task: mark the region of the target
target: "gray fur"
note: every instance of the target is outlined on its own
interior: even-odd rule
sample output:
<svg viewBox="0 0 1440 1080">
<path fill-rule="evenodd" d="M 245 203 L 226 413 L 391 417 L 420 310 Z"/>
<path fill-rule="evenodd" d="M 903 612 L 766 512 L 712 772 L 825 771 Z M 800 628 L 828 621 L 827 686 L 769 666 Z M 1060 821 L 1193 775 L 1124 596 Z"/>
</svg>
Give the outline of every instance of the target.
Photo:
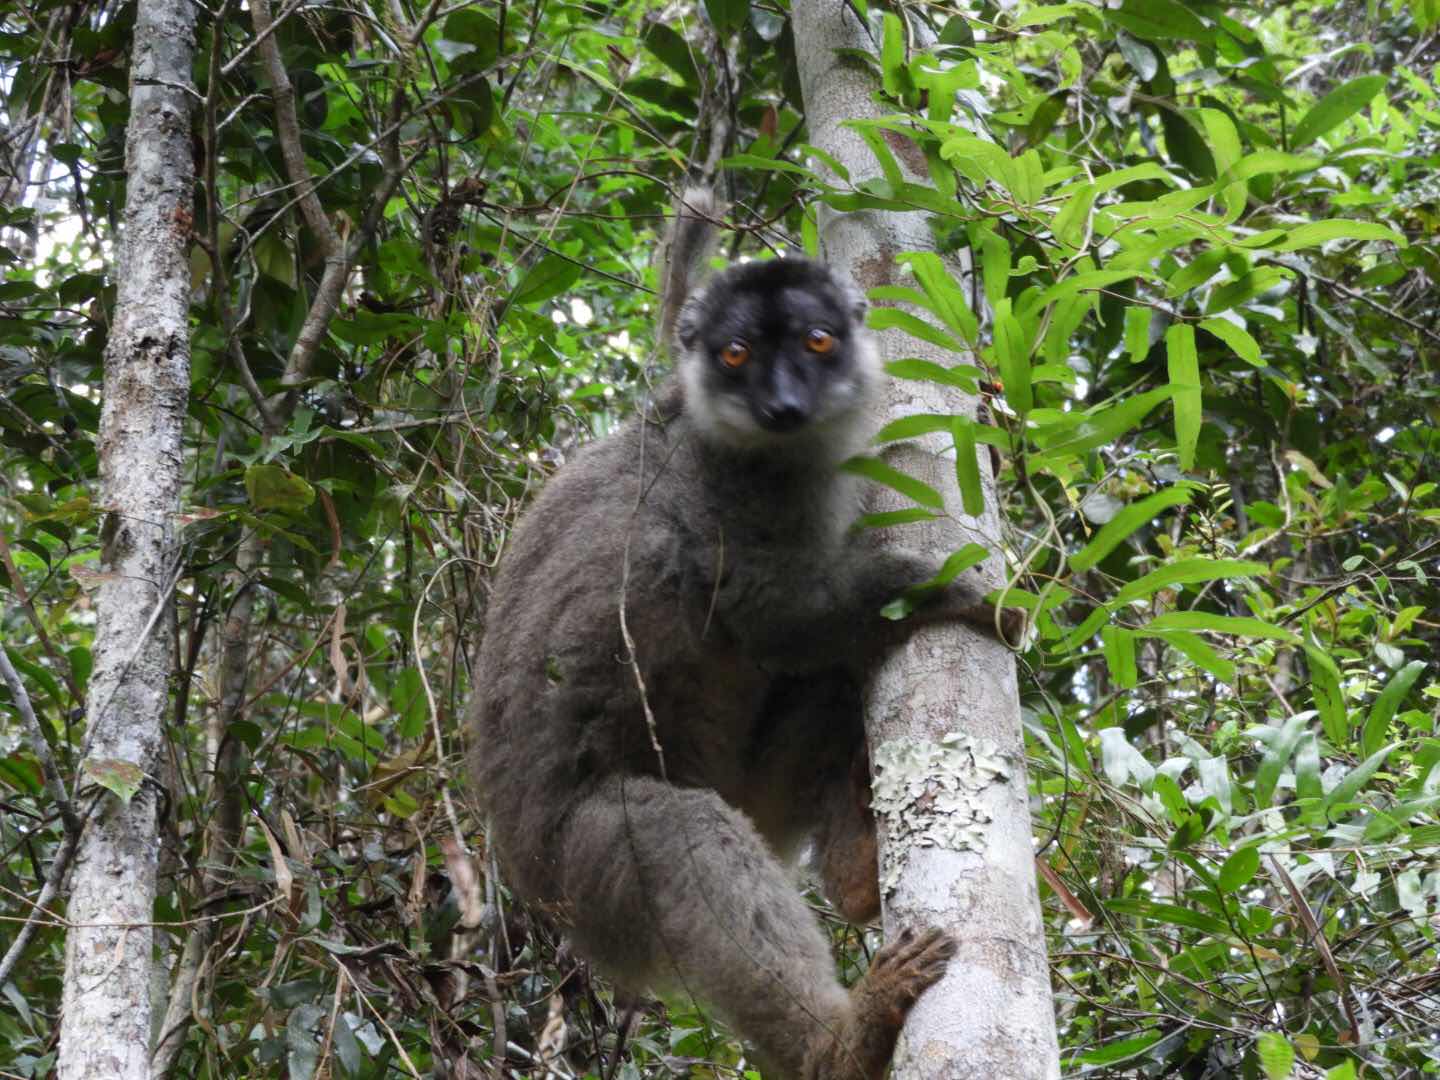
<svg viewBox="0 0 1440 1080">
<path fill-rule="evenodd" d="M 490 602 L 471 717 L 474 773 L 509 880 L 519 895 L 548 907 L 567 928 L 578 950 L 624 985 L 681 988 L 711 1004 L 755 1046 L 771 1077 L 869 1080 L 882 1074 L 905 1010 L 941 971 L 953 947 L 941 934 L 906 937 L 878 956 L 870 975 L 850 994 L 835 977 L 828 942 L 796 889 L 786 864 L 813 843 L 827 889 L 851 918 L 872 918 L 878 903 L 858 682 L 877 653 L 906 632 L 877 614 L 887 600 L 929 576 L 927 568 L 906 555 L 864 550 L 848 529 L 860 505 L 854 484 L 834 466 L 864 442 L 866 404 L 878 376 L 874 350 L 859 321 L 864 302 L 817 264 L 795 259 L 784 266 L 732 266 L 688 301 L 677 325 L 679 373 L 662 387 L 648 412 L 587 449 L 552 479 L 511 538 Z M 760 362 L 794 363 L 807 402 L 807 422 L 784 432 L 769 429 L 754 396 L 769 392 L 758 368 L 751 384 L 717 366 L 715 337 L 745 333 Z M 789 339 L 819 317 L 840 343 L 830 359 L 785 352 Z M 631 668 L 620 622 L 622 602 L 640 679 Z M 946 610 L 966 609 L 978 600 L 958 587 Z"/>
</svg>

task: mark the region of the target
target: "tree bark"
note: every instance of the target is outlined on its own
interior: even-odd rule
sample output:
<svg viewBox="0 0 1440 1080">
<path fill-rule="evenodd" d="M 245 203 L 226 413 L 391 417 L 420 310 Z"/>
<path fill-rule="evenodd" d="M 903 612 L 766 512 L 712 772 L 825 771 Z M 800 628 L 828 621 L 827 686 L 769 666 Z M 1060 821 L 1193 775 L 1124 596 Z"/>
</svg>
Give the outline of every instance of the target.
<svg viewBox="0 0 1440 1080">
<path fill-rule="evenodd" d="M 867 723 L 880 834 L 882 901 L 887 935 L 907 926 L 943 925 L 960 943 L 944 979 L 921 996 L 902 1033 L 891 1074 L 898 1080 L 991 1076 L 1022 1080 L 1059 1077 L 1058 1051 L 1044 935 L 1036 884 L 1014 658 L 1003 644 L 963 625 L 924 627 L 874 674 L 867 692 Z M 873 99 L 879 83 L 866 66 L 837 54 L 836 49 L 876 50 L 852 7 L 829 0 L 793 0 L 791 10 L 810 141 L 846 166 L 853 184 L 881 174 L 872 154 L 843 120 L 885 115 Z M 820 240 L 827 261 L 850 274 L 862 288 L 899 283 L 895 254 L 932 247 L 924 214 L 829 214 L 822 208 Z M 928 526 L 907 526 L 894 540 L 933 555 L 936 563 L 971 540 L 1000 551 L 1000 527 L 991 472 L 982 458 L 985 510 L 979 520 L 965 516 L 953 478 L 949 440 L 904 444 L 891 462 L 946 494 L 947 517 Z M 881 422 L 919 412 L 975 414 L 975 401 L 928 383 L 890 384 Z M 949 365 L 958 358 L 895 330 L 879 334 L 881 358 L 922 357 Z M 991 558 L 984 570 L 992 587 L 1001 584 L 999 559 Z M 891 141 L 903 163 L 909 148 Z"/>
<path fill-rule="evenodd" d="M 152 920 L 158 847 L 158 817 L 170 799 L 158 775 L 171 667 L 169 607 L 180 564 L 175 521 L 182 481 L 182 430 L 189 390 L 189 249 L 193 207 L 191 120 L 195 6 L 185 0 L 149 0 L 137 6 L 126 153 L 127 197 L 116 271 L 117 303 L 105 356 L 104 395 L 99 435 L 100 501 L 106 512 L 92 674 L 87 697 L 87 742 L 80 786 L 89 811 L 76 855 L 70 901 L 58 1068 L 63 1079 L 143 1080 L 149 1073 L 151 1032 Z"/>
</svg>

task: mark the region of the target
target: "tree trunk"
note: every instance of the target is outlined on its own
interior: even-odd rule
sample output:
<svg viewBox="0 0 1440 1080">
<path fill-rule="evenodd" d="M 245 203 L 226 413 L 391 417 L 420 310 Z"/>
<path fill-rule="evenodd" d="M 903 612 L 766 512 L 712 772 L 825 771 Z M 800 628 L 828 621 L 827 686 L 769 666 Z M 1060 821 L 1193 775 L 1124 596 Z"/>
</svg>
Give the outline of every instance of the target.
<svg viewBox="0 0 1440 1080">
<path fill-rule="evenodd" d="M 160 816 L 171 797 L 158 779 L 171 664 L 170 602 L 181 563 L 175 520 L 182 480 L 182 431 L 189 386 L 189 245 L 192 219 L 191 82 L 195 6 L 183 0 L 147 0 L 137 6 L 127 147 L 127 198 L 116 271 L 117 305 L 105 356 L 104 397 L 99 435 L 100 504 L 107 512 L 94 644 L 94 668 L 87 695 L 87 748 L 80 787 L 90 809 L 76 857 L 70 902 L 58 1069 L 63 1079 L 143 1080 L 149 1073 L 151 1032 L 152 920 Z"/>
<path fill-rule="evenodd" d="M 867 723 L 880 832 L 882 894 L 887 935 L 907 926 L 939 925 L 950 929 L 961 945 L 943 980 L 920 997 L 897 1047 L 892 1075 L 898 1080 L 993 1076 L 1014 1080 L 1059 1077 L 1058 1053 L 1044 935 L 1036 884 L 1014 660 L 1004 645 L 967 627 L 955 625 L 923 628 L 874 675 L 867 696 Z M 851 7 L 828 0 L 792 0 L 792 16 L 810 140 L 848 167 L 853 184 L 880 174 L 873 155 L 843 120 L 883 115 L 872 99 L 879 83 L 868 68 L 835 50 L 876 48 Z M 827 261 L 852 275 L 862 288 L 899 283 L 895 254 L 932 247 L 924 214 L 826 214 L 822 207 L 821 242 Z M 999 551 L 1000 531 L 991 471 L 981 459 L 986 511 L 978 520 L 962 513 L 945 440 L 928 445 L 906 444 L 891 461 L 946 494 L 948 517 L 927 527 L 908 525 L 895 541 L 934 555 L 936 565 L 971 539 Z M 918 412 L 974 414 L 975 402 L 928 383 L 891 385 L 883 421 Z M 915 355 L 950 365 L 958 358 L 894 330 L 879 334 L 881 355 L 887 361 Z M 998 558 L 987 564 L 990 584 L 1001 584 Z M 890 139 L 902 162 L 908 148 Z"/>
</svg>

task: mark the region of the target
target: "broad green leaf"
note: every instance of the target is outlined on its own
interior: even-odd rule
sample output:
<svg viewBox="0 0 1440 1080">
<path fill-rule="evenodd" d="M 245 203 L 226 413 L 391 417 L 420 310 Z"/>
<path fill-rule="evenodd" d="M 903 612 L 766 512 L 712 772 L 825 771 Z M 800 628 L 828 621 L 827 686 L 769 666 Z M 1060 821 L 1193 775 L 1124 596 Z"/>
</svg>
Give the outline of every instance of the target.
<svg viewBox="0 0 1440 1080">
<path fill-rule="evenodd" d="M 1290 154 L 1273 150 L 1262 150 L 1244 156 L 1220 177 L 1222 183 L 1249 179 L 1256 176 L 1280 172 L 1302 172 L 1318 168 L 1322 163 L 1319 158 Z"/>
<path fill-rule="evenodd" d="M 957 388 L 974 395 L 978 390 L 977 378 L 983 373 L 971 365 L 960 365 L 949 367 L 932 361 L 915 358 L 906 358 L 885 364 L 885 370 L 894 377 L 907 380 L 926 381 Z"/>
<path fill-rule="evenodd" d="M 1016 184 L 1014 161 L 1004 149 L 992 142 L 967 134 L 949 138 L 942 145 L 940 151 L 942 158 L 952 163 L 954 167 L 976 182 L 982 184 L 986 181 L 992 182 L 1008 193 Z"/>
<path fill-rule="evenodd" d="M 905 183 L 903 172 L 893 151 L 878 128 L 872 125 L 853 121 L 847 125 L 856 131 L 871 151 L 888 185 L 888 190 L 874 189 L 875 193 L 890 196 L 897 195 L 896 189 Z"/>
<path fill-rule="evenodd" d="M 1260 575 L 1268 571 L 1265 564 L 1251 561 L 1195 557 L 1177 561 L 1163 566 L 1124 586 L 1115 597 L 1113 604 L 1117 606 L 1149 596 L 1158 591 L 1176 585 Z"/>
<path fill-rule="evenodd" d="M 712 23 L 721 31 L 732 32 L 743 26 L 749 14 L 749 0 L 705 0 L 705 9 Z"/>
<path fill-rule="evenodd" d="M 1254 782 L 1254 798 L 1257 809 L 1265 809 L 1271 805 L 1274 791 L 1280 775 L 1307 730 L 1310 714 L 1300 713 L 1288 718 L 1278 732 L 1270 731 L 1274 736 L 1265 750 L 1260 763 L 1257 767 Z"/>
<path fill-rule="evenodd" d="M 1333 808 L 1355 801 L 1355 797 L 1364 785 L 1380 768 L 1388 757 L 1401 743 L 1392 742 L 1371 754 L 1359 765 L 1347 773 L 1325 798 L 1325 807 L 1327 811 Z"/>
<path fill-rule="evenodd" d="M 990 553 L 988 548 L 980 544 L 971 542 L 949 555 L 931 581 L 926 583 L 927 586 L 943 586 L 950 583 L 963 572 L 984 562 Z"/>
<path fill-rule="evenodd" d="M 1144 1034 L 1114 1039 L 1076 1056 L 1071 1062 L 1085 1065 L 1112 1065 L 1144 1054 L 1165 1036 L 1166 1032 L 1162 1030 L 1155 1030 Z"/>
<path fill-rule="evenodd" d="M 955 352 L 965 352 L 965 347 L 961 342 L 912 314 L 893 308 L 883 308 L 877 307 L 870 310 L 866 321 L 870 328 L 879 331 L 895 328 L 940 348 Z"/>
<path fill-rule="evenodd" d="M 1172 389 L 1166 386 L 1123 400 L 1117 404 L 1065 422 L 1047 425 L 1032 433 L 1032 438 L 1044 451 L 1036 459 L 1037 465 L 1049 465 L 1063 458 L 1081 454 L 1118 438 L 1141 420 L 1159 403 L 1169 398 Z"/>
<path fill-rule="evenodd" d="M 1241 305 L 1274 287 L 1289 277 L 1290 273 L 1281 268 L 1265 266 L 1245 274 L 1240 278 L 1214 289 L 1205 307 L 1206 314 L 1214 315 Z"/>
<path fill-rule="evenodd" d="M 1177 611 L 1159 615 L 1146 624 L 1145 630 L 1176 630 L 1207 631 L 1276 640 L 1297 644 L 1301 641 L 1298 634 L 1255 618 L 1223 615 L 1200 611 Z"/>
<path fill-rule="evenodd" d="M 1258 871 L 1260 863 L 1260 854 L 1258 848 L 1250 845 L 1236 851 L 1225 860 L 1218 873 L 1218 885 L 1223 893 L 1233 893 L 1248 884 Z"/>
<path fill-rule="evenodd" d="M 1201 321 L 1200 327 L 1226 343 L 1240 358 L 1257 367 L 1264 366 L 1259 345 L 1251 335 L 1244 329 L 1224 318 L 1212 318 Z"/>
<path fill-rule="evenodd" d="M 1134 646 L 1135 634 L 1114 625 L 1106 625 L 1101 631 L 1104 653 L 1111 677 L 1117 687 L 1124 689 L 1132 689 L 1138 684 L 1138 675 Z"/>
<path fill-rule="evenodd" d="M 885 425 L 876 435 L 873 441 L 878 444 L 917 437 L 932 433 L 949 431 L 952 417 L 948 415 L 918 413 L 900 418 Z"/>
<path fill-rule="evenodd" d="M 515 304 L 530 304 L 542 302 L 570 289 L 579 278 L 583 268 L 579 261 L 556 254 L 548 254 L 528 270 L 511 299 Z"/>
<path fill-rule="evenodd" d="M 1022 417 L 1034 407 L 1029 352 L 1020 324 L 1012 312 L 1008 298 L 1002 298 L 994 310 L 994 354 L 1006 401 L 1014 411 Z"/>
<path fill-rule="evenodd" d="M 1337 747 L 1344 746 L 1350 735 L 1347 709 L 1340 683 L 1340 670 L 1328 654 L 1312 643 L 1306 643 L 1305 649 L 1309 662 L 1311 687 L 1314 704 L 1320 716 L 1326 736 Z"/>
<path fill-rule="evenodd" d="M 972 344 L 978 340 L 979 333 L 978 322 L 959 286 L 939 256 L 932 252 L 901 253 L 896 260 L 910 267 L 921 287 L 928 302 L 924 306 L 942 320 L 947 327 Z"/>
<path fill-rule="evenodd" d="M 1176 438 L 1181 468 L 1187 471 L 1193 467 L 1195 451 L 1202 423 L 1202 398 L 1193 326 L 1188 323 L 1175 323 L 1167 330 L 1166 337 L 1169 379 L 1174 402 Z"/>
<path fill-rule="evenodd" d="M 1361 753 L 1368 756 L 1382 745 L 1388 733 L 1392 721 L 1399 706 L 1427 665 L 1424 661 L 1417 660 L 1409 663 L 1394 674 L 1376 700 L 1364 726 L 1361 744 Z"/>
<path fill-rule="evenodd" d="M 1312 107 L 1294 128 L 1290 147 L 1297 149 L 1304 147 L 1330 131 L 1364 108 L 1386 86 L 1387 78 L 1383 75 L 1368 75 L 1351 80 L 1334 89 Z"/>
<path fill-rule="evenodd" d="M 1176 0 L 1125 0 L 1119 11 L 1107 10 L 1103 13 L 1108 20 L 1124 28 L 1137 37 L 1155 41 L 1190 40 L 1208 41 L 1213 39 L 1214 34 L 1196 15 Z"/>
<path fill-rule="evenodd" d="M 700 82 L 689 44 L 677 31 L 663 21 L 656 20 L 649 23 L 642 37 L 643 46 L 674 72 L 679 74 L 687 87 L 699 88 Z"/>
<path fill-rule="evenodd" d="M 1073 248 L 1078 247 L 1083 241 L 1096 195 L 1095 185 L 1086 183 L 1081 185 L 1069 195 L 1052 222 L 1052 233 L 1062 242 Z"/>
<path fill-rule="evenodd" d="M 1126 506 L 1107 522 L 1084 548 L 1068 560 L 1072 572 L 1083 572 L 1095 566 L 1138 528 L 1166 509 L 1188 503 L 1193 489 L 1188 485 L 1177 485 Z"/>
<path fill-rule="evenodd" d="M 1229 925 L 1219 917 L 1178 905 L 1147 900 L 1137 897 L 1122 897 L 1105 901 L 1105 908 L 1118 915 L 1126 915 L 1226 938 L 1232 937 Z"/>
<path fill-rule="evenodd" d="M 1150 347 L 1150 330 L 1152 311 L 1150 307 L 1142 305 L 1130 305 L 1125 308 L 1124 323 L 1124 339 L 1126 353 L 1132 363 L 1137 363 L 1145 359 Z"/>
<path fill-rule="evenodd" d="M 1172 174 L 1156 161 L 1147 163 L 1105 173 L 1095 179 L 1094 186 L 1097 194 L 1104 193 L 1129 183 L 1146 180 L 1160 180 L 1174 187 L 1177 182 Z"/>
<path fill-rule="evenodd" d="M 1236 675 L 1234 663 L 1222 657 L 1196 633 L 1181 630 L 1155 631 L 1147 627 L 1138 632 L 1157 637 L 1187 657 L 1190 661 L 1209 673 L 1221 682 L 1232 683 Z"/>
<path fill-rule="evenodd" d="M 1219 109 L 1203 108 L 1196 111 L 1205 131 L 1209 148 L 1214 158 L 1217 173 L 1223 176 L 1232 170 L 1241 158 L 1243 150 L 1238 132 L 1229 115 Z M 1225 218 L 1226 222 L 1235 221 L 1245 209 L 1248 196 L 1248 190 L 1244 181 L 1237 179 L 1225 184 L 1222 190 L 1222 198 L 1225 204 Z"/>
<path fill-rule="evenodd" d="M 1401 247 L 1407 246 L 1407 240 L 1401 233 L 1374 222 L 1352 220 L 1332 219 L 1301 225 L 1290 231 L 1285 242 L 1272 246 L 1276 252 L 1288 252 L 1319 245 L 1330 240 L 1339 239 L 1372 240 L 1389 242 Z"/>
<path fill-rule="evenodd" d="M 993 309 L 1005 298 L 1008 286 L 1011 261 L 1010 246 L 1004 238 L 992 232 L 984 232 L 981 237 L 980 254 L 983 287 L 987 301 Z"/>
<path fill-rule="evenodd" d="M 895 511 L 873 513 L 860 516 L 855 525 L 860 528 L 888 528 L 920 521 L 933 520 L 938 516 L 935 512 L 919 507 L 912 507 Z"/>
<path fill-rule="evenodd" d="M 979 517 L 984 511 L 984 501 L 975 433 L 975 423 L 966 416 L 954 416 L 951 429 L 955 444 L 956 462 L 956 476 L 965 513 L 973 517 Z"/>
<path fill-rule="evenodd" d="M 1304 810 L 1306 820 L 1312 824 L 1324 826 L 1323 802 L 1324 794 L 1321 778 L 1321 763 L 1319 741 L 1314 731 L 1306 731 L 1296 750 L 1293 764 L 1297 799 L 1306 803 Z"/>
<path fill-rule="evenodd" d="M 309 507 L 315 499 L 314 488 L 305 480 L 279 465 L 262 463 L 249 466 L 245 473 L 245 485 L 250 505 L 257 510 L 275 509 L 290 512 L 299 512 Z"/>
<path fill-rule="evenodd" d="M 1187 263 L 1182 265 L 1166 281 L 1166 295 L 1171 298 L 1177 297 L 1208 281 L 1218 273 L 1226 258 L 1227 252 L 1222 248 L 1214 248 L 1201 252 Z"/>
<path fill-rule="evenodd" d="M 1260 1035 L 1256 1045 L 1257 1053 L 1267 1080 L 1290 1080 L 1295 1062 L 1295 1052 L 1293 1047 L 1285 1037 L 1277 1032 L 1267 1031 Z"/>
<path fill-rule="evenodd" d="M 880 55 L 884 92 L 892 98 L 901 99 L 907 97 L 915 88 L 906 61 L 906 34 L 901 20 L 897 15 L 887 12 L 883 19 L 883 35 Z"/>
<path fill-rule="evenodd" d="M 943 499 L 937 491 L 926 483 L 896 469 L 878 458 L 861 456 L 848 459 L 841 467 L 845 471 L 867 478 L 894 490 L 923 506 L 938 510 L 944 509 Z"/>
<path fill-rule="evenodd" d="M 1037 307 L 1052 303 L 1085 290 L 1098 290 L 1112 284 L 1138 276 L 1148 276 L 1141 270 L 1093 270 L 1072 275 L 1046 289 L 1036 301 Z"/>
</svg>

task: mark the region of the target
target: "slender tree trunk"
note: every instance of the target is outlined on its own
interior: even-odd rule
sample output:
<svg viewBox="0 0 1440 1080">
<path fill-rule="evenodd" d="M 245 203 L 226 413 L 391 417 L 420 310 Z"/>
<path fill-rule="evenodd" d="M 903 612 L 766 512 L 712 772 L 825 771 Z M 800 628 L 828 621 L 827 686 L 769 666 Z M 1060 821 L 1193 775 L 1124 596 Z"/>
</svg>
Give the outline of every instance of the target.
<svg viewBox="0 0 1440 1080">
<path fill-rule="evenodd" d="M 906 1026 L 894 1059 L 895 1080 L 933 1080 L 940 1077 L 1052 1078 L 1060 1076 L 1052 997 L 1035 874 L 1014 660 L 1003 643 L 956 624 L 922 629 L 876 673 L 868 690 L 867 723 L 880 827 L 882 893 L 887 934 L 906 926 L 940 925 L 949 928 L 961 945 L 943 980 L 921 997 Z M 793 0 L 791 9 L 810 139 L 849 169 L 852 183 L 880 175 L 874 157 L 843 120 L 883 115 L 872 99 L 879 82 L 866 66 L 837 54 L 837 48 L 875 51 L 853 8 L 830 0 Z M 922 214 L 863 213 L 821 216 L 824 256 L 865 288 L 898 283 L 897 252 L 929 249 L 930 234 Z M 936 563 L 971 539 L 998 551 L 1000 532 L 989 462 L 982 459 L 986 507 L 981 519 L 968 518 L 960 507 L 946 443 L 905 446 L 892 461 L 945 493 L 949 518 L 927 529 L 909 525 L 895 540 L 934 554 Z M 974 413 L 975 402 L 926 384 L 892 385 L 884 420 L 917 412 Z M 919 356 L 949 364 L 959 359 L 896 331 L 879 335 L 882 358 Z M 898 138 L 890 142 L 901 162 L 920 156 Z M 989 560 L 990 583 L 1000 585 L 1000 560 Z"/>
<path fill-rule="evenodd" d="M 193 173 L 190 118 L 195 8 L 188 0 L 147 0 L 137 6 L 127 147 L 127 198 L 116 272 L 117 306 L 105 357 L 104 396 L 99 437 L 101 480 L 100 505 L 107 511 L 92 672 L 87 698 L 87 749 L 80 786 L 90 810 L 76 857 L 70 903 L 58 1070 L 63 1079 L 142 1080 L 150 1074 L 152 918 L 158 845 L 158 819 L 171 797 L 158 780 L 171 665 L 169 606 L 179 566 L 175 519 L 181 487 L 182 434 L 189 384 L 188 302 Z"/>
</svg>

